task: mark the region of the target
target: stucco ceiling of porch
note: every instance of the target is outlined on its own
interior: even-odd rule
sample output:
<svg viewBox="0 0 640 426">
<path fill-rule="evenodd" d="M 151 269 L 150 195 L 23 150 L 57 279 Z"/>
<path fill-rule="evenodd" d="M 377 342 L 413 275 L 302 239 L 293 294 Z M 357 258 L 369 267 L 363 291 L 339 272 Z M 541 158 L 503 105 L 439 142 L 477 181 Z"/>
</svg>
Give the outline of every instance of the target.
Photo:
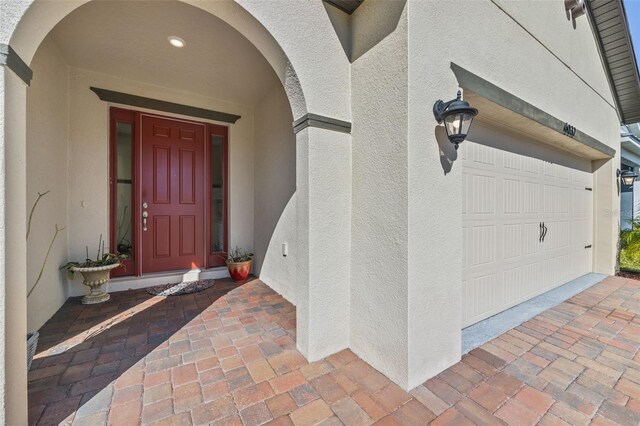
<svg viewBox="0 0 640 426">
<path fill-rule="evenodd" d="M 71 66 L 142 82 L 251 106 L 257 103 L 279 80 L 267 61 L 249 41 L 222 20 L 192 6 L 176 1 L 150 2 L 95 1 L 81 7 L 69 15 L 54 28 L 50 35 L 58 46 L 67 63 Z M 166 39 L 170 36 L 178 36 L 186 41 L 186 46 L 181 48 L 172 47 Z"/>
</svg>

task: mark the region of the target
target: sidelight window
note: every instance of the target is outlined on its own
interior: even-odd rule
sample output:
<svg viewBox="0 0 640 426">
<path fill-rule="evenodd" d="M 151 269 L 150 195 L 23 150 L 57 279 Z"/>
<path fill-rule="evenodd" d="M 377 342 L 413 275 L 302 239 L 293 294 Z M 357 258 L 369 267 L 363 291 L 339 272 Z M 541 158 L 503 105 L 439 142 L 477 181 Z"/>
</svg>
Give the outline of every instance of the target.
<svg viewBox="0 0 640 426">
<path fill-rule="evenodd" d="M 114 108 L 111 112 L 111 174 L 110 178 L 111 184 L 111 234 L 109 251 L 127 255 L 128 259 L 124 262 L 126 267 L 113 270 L 111 275 L 134 275 L 135 248 L 135 229 L 133 220 L 134 216 L 134 183 L 135 179 L 133 159 L 134 155 L 134 139 L 135 117 L 133 112 Z"/>
<path fill-rule="evenodd" d="M 227 243 L 226 239 L 227 231 L 227 160 L 227 128 L 222 126 L 210 125 L 210 201 L 209 232 L 210 243 L 209 266 L 223 265 L 224 261 L 220 254 L 227 251 Z"/>
</svg>

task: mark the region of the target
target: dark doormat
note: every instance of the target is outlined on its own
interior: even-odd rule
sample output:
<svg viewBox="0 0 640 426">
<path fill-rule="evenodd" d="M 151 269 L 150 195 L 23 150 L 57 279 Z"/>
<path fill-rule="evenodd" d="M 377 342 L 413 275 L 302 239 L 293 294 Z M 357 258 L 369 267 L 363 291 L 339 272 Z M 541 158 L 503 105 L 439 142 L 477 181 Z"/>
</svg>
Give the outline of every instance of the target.
<svg viewBox="0 0 640 426">
<path fill-rule="evenodd" d="M 146 289 L 148 294 L 161 296 L 175 296 L 199 292 L 207 289 L 211 287 L 215 284 L 215 280 L 211 279 L 203 280 L 170 284 L 157 285 Z"/>
</svg>

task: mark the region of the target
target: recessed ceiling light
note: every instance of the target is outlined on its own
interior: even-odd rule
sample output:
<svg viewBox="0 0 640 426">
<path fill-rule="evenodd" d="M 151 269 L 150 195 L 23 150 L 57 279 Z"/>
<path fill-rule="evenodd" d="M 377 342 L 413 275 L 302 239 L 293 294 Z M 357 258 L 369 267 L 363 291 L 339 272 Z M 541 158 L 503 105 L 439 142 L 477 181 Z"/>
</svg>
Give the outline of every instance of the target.
<svg viewBox="0 0 640 426">
<path fill-rule="evenodd" d="M 179 48 L 185 47 L 186 43 L 182 38 L 175 36 L 169 36 L 168 39 L 169 43 L 173 46 Z"/>
</svg>

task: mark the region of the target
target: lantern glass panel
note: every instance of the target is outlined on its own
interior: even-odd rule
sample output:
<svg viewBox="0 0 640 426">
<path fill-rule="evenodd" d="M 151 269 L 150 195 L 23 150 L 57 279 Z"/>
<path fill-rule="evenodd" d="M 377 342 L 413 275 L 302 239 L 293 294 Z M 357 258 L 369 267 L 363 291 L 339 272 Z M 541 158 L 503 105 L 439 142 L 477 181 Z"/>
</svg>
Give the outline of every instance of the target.
<svg viewBox="0 0 640 426">
<path fill-rule="evenodd" d="M 445 125 L 448 136 L 465 135 L 467 134 L 470 127 L 473 119 L 473 115 L 466 113 L 456 113 L 445 117 Z"/>
<path fill-rule="evenodd" d="M 459 134 L 462 126 L 462 122 L 463 114 L 452 114 L 445 117 L 445 123 L 446 131 L 448 136 L 454 136 Z"/>
<path fill-rule="evenodd" d="M 460 133 L 466 135 L 467 135 L 474 117 L 473 115 L 468 113 L 464 113 L 463 115 L 462 124 L 462 129 Z"/>
<path fill-rule="evenodd" d="M 633 185 L 635 180 L 635 176 L 631 175 L 625 176 L 623 175 L 622 179 L 624 184 L 628 186 L 629 186 Z"/>
</svg>

